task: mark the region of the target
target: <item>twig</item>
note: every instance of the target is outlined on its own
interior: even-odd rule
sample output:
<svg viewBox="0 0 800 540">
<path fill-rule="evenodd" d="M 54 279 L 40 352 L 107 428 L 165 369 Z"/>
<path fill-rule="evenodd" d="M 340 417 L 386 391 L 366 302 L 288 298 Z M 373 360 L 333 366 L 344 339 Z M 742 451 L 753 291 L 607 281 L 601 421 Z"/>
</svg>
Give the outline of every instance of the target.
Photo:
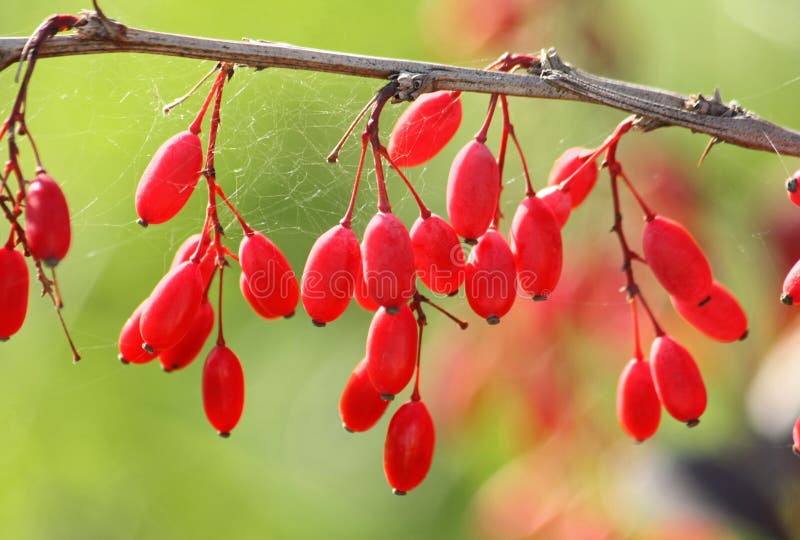
<svg viewBox="0 0 800 540">
<path fill-rule="evenodd" d="M 711 98 L 684 95 L 597 76 L 572 67 L 563 61 L 553 49 L 542 52 L 540 62 L 531 66 L 527 73 L 509 73 L 319 50 L 278 43 L 249 40 L 238 42 L 156 32 L 127 27 L 96 12 L 85 12 L 83 20 L 75 35 L 57 36 L 44 44 L 39 52 L 40 58 L 116 52 L 134 52 L 227 62 L 255 68 L 280 68 L 305 70 L 379 79 L 396 78 L 401 84 L 396 98 L 405 100 L 433 90 L 450 90 L 587 102 L 601 104 L 639 116 L 638 128 L 647 130 L 668 126 L 678 126 L 709 135 L 720 141 L 748 148 L 800 157 L 800 133 L 764 120 L 733 103 L 725 105 L 717 93 Z M 27 38 L 0 38 L 0 71 L 18 62 Z"/>
</svg>

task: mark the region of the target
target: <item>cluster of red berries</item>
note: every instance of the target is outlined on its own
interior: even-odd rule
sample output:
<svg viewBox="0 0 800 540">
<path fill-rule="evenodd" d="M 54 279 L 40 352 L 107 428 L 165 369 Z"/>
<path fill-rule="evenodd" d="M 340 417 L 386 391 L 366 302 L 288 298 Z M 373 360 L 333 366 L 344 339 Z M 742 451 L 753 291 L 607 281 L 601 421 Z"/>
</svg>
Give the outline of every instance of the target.
<svg viewBox="0 0 800 540">
<path fill-rule="evenodd" d="M 299 288 L 296 277 L 284 255 L 267 237 L 251 228 L 232 205 L 217 182 L 214 161 L 223 87 L 233 73 L 232 65 L 220 64 L 212 72 L 219 71 L 211 90 L 189 129 L 170 138 L 157 151 L 141 178 L 136 193 L 136 209 L 141 226 L 163 223 L 172 218 L 185 206 L 201 175 L 207 180 L 209 202 L 202 231 L 188 238 L 176 253 L 170 270 L 155 287 L 149 297 L 138 306 L 122 328 L 119 338 L 119 359 L 125 364 L 144 364 L 158 357 L 162 368 L 168 372 L 184 368 L 197 357 L 211 334 L 215 321 L 215 311 L 209 299 L 210 284 L 215 274 L 219 273 L 218 319 L 216 345 L 207 356 L 202 374 L 202 392 L 205 411 L 210 424 L 223 436 L 228 436 L 240 419 L 244 404 L 244 377 L 241 363 L 224 341 L 221 307 L 223 274 L 229 258 L 238 261 L 242 269 L 240 284 L 242 294 L 255 312 L 266 319 L 293 316 L 299 297 Z M 216 208 L 219 200 L 224 202 L 240 223 L 244 234 L 237 257 L 222 244 L 222 229 Z M 199 133 L 204 116 L 213 100 L 213 106 L 205 161 Z"/>
<path fill-rule="evenodd" d="M 7 138 L 8 156 L 0 176 L 0 208 L 10 227 L 9 237 L 0 249 L 0 341 L 6 341 L 22 328 L 27 312 L 30 281 L 25 256 L 31 259 L 38 279 L 42 286 L 42 295 L 48 295 L 55 307 L 72 349 L 74 361 L 78 361 L 80 357 L 68 333 L 60 312 L 63 306 L 54 269 L 68 252 L 71 241 L 70 215 L 66 199 L 58 183 L 46 172 L 36 145 L 25 119 L 28 86 L 36 63 L 38 50 L 44 41 L 56 33 L 73 27 L 80 20 L 72 15 L 52 16 L 36 30 L 23 51 L 22 60 L 28 63 L 15 101 L 9 116 L 0 127 L 0 141 Z M 26 175 L 20 162 L 20 150 L 16 139 L 22 135 L 28 140 L 36 166 L 32 178 Z M 15 188 L 11 186 L 12 179 L 17 183 Z"/>
<path fill-rule="evenodd" d="M 189 129 L 172 137 L 159 148 L 140 180 L 136 193 L 136 209 L 141 226 L 167 222 L 183 208 L 203 175 L 208 186 L 208 204 L 202 229 L 179 248 L 170 270 L 124 324 L 119 337 L 119 359 L 124 363 L 144 364 L 158 357 L 164 371 L 181 370 L 197 357 L 217 324 L 216 344 L 207 357 L 202 376 L 203 402 L 208 421 L 224 437 L 238 424 L 244 405 L 244 378 L 241 363 L 224 341 L 222 318 L 222 275 L 231 258 L 241 266 L 240 290 L 254 311 L 266 320 L 292 316 L 300 299 L 315 326 L 324 326 L 342 315 L 353 296 L 364 309 L 374 311 L 363 360 L 356 366 L 344 388 L 339 407 L 344 427 L 353 433 L 368 430 L 383 416 L 393 398 L 415 380 L 410 400 L 396 410 L 388 426 L 384 456 L 386 478 L 396 493 L 403 494 L 420 485 L 430 469 L 435 443 L 434 423 L 420 394 L 420 361 L 423 329 L 427 322 L 423 304 L 437 309 L 466 329 L 467 325 L 418 292 L 417 277 L 433 294 L 451 296 L 463 288 L 471 309 L 490 324 L 498 324 L 520 294 L 540 302 L 548 299 L 560 280 L 563 255 L 561 229 L 596 184 L 600 156 L 610 176 L 614 207 L 614 228 L 621 246 L 634 330 L 634 357 L 619 378 L 617 412 L 622 428 L 637 441 L 651 437 L 659 426 L 662 405 L 675 419 L 696 426 L 707 405 L 706 387 L 691 353 L 661 329 L 634 279 L 633 262 L 647 265 L 686 321 L 713 339 L 729 343 L 747 336 L 747 318 L 734 295 L 714 280 L 709 263 L 690 233 L 681 224 L 655 214 L 641 198 L 615 156 L 620 139 L 635 126 L 635 118 L 625 120 L 597 149 L 571 148 L 556 161 L 545 188 L 536 192 L 511 120 L 506 95 L 491 95 L 487 115 L 477 134 L 457 153 L 449 172 L 446 200 L 447 221 L 429 210 L 402 169 L 425 163 L 438 154 L 457 132 L 463 115 L 459 91 L 438 91 L 420 95 L 400 116 L 385 147 L 379 137 L 379 118 L 388 100 L 410 97 L 398 77 L 383 87 L 366 106 L 329 158 L 332 163 L 361 118 L 370 112 L 361 140 L 361 155 L 348 208 L 340 222 L 322 235 L 310 251 L 300 284 L 280 248 L 247 224 L 218 184 L 214 164 L 223 88 L 234 72 L 231 64 L 219 63 L 212 87 Z M 44 288 L 59 309 L 61 305 L 55 280 L 45 276 L 66 254 L 70 241 L 69 212 L 61 189 L 45 171 L 25 123 L 25 96 L 39 45 L 50 36 L 77 23 L 76 17 L 53 17 L 32 36 L 27 53 L 28 68 L 11 115 L 0 128 L 0 139 L 8 137 L 9 157 L 0 180 L 0 206 L 12 230 L 0 256 L 0 340 L 17 332 L 25 317 L 29 284 L 24 256 L 31 256 Z M 503 173 L 509 139 L 519 155 L 525 179 L 525 193 L 511 221 L 507 239 L 500 232 Z M 367 224 L 361 243 L 351 227 L 366 155 L 371 148 L 378 190 L 377 212 Z M 386 186 L 385 163 L 404 181 L 421 212 L 410 231 L 392 212 Z M 631 249 L 623 231 L 619 189 L 620 179 L 641 206 L 645 220 L 641 256 Z M 222 201 L 244 230 L 238 256 L 223 245 L 217 204 Z M 505 72 L 541 66 L 536 56 L 506 54 L 486 69 Z M 14 136 L 27 134 L 37 166 L 33 181 L 24 177 Z M 647 362 L 640 347 L 638 304 L 643 305 L 656 333 Z M 800 289 L 800 262 L 787 277 L 782 301 L 792 304 Z M 497 156 L 487 147 L 487 135 L 499 103 L 502 125 Z M 205 114 L 213 103 L 206 154 L 199 136 Z M 212 279 L 218 273 L 219 290 L 216 313 L 209 298 Z M 800 204 L 796 178 L 788 184 L 791 199 Z M 795 427 L 795 445 L 800 447 L 800 427 Z M 15 191 L 8 183 L 13 176 L 18 183 Z M 467 257 L 462 242 L 472 247 Z"/>
</svg>

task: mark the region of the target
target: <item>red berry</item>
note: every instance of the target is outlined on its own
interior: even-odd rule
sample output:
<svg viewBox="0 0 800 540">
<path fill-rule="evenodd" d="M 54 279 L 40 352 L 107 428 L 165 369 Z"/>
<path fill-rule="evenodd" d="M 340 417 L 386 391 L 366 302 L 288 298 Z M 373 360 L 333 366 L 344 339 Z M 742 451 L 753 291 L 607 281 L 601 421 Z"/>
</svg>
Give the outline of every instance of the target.
<svg viewBox="0 0 800 540">
<path fill-rule="evenodd" d="M 459 92 L 449 91 L 439 91 L 421 95 L 404 111 L 398 119 L 389 137 L 388 150 L 389 156 L 396 165 L 406 167 L 419 165 L 433 158 L 451 139 L 458 129 L 462 116 L 462 109 Z"/>
<path fill-rule="evenodd" d="M 204 289 L 199 265 L 189 262 L 184 262 L 164 276 L 152 292 L 142 311 L 140 325 L 141 336 L 148 351 L 160 352 L 177 344 L 190 328 L 203 297 Z"/>
<path fill-rule="evenodd" d="M 670 297 L 675 308 L 686 321 L 709 337 L 722 342 L 731 342 L 743 339 L 748 335 L 748 322 L 746 314 L 735 297 L 725 288 L 720 284 L 714 281 L 710 293 L 710 300 L 700 305 L 693 302 L 684 302 L 672 296 Z"/>
<path fill-rule="evenodd" d="M 705 410 L 707 402 L 706 389 L 699 370 L 696 363 L 689 352 L 672 338 L 666 335 L 662 335 L 654 340 L 650 353 L 650 360 L 651 372 L 657 393 L 661 402 L 668 413 L 678 420 L 687 423 L 691 428 L 699 423 L 699 418 Z"/>
<path fill-rule="evenodd" d="M 418 329 L 415 317 L 407 304 L 400 304 L 398 313 L 390 314 L 385 307 L 381 307 L 374 315 L 368 333 L 366 349 L 366 364 L 369 377 L 375 390 L 385 399 L 390 400 L 405 388 L 413 376 L 416 360 Z"/>
<path fill-rule="evenodd" d="M 167 372 L 182 369 L 194 361 L 204 346 L 213 328 L 215 319 L 214 310 L 210 302 L 205 298 L 201 303 L 187 332 L 178 343 L 160 353 L 159 358 L 162 369 Z"/>
<path fill-rule="evenodd" d="M 562 267 L 562 242 L 560 228 L 552 211 L 545 201 L 537 197 L 526 197 L 518 207 L 512 221 L 510 232 L 510 247 L 514 257 L 520 290 L 535 300 L 546 300 L 554 290 L 560 278 Z"/>
<path fill-rule="evenodd" d="M 354 297 L 361 308 L 367 311 L 375 312 L 381 306 L 369 294 L 366 283 L 364 279 L 363 266 L 363 259 L 362 264 L 357 274 L 356 286 L 354 292 Z"/>
<path fill-rule="evenodd" d="M 800 260 L 798 260 L 790 270 L 786 276 L 783 285 L 783 291 L 780 299 L 782 303 L 790 306 L 794 304 L 796 300 L 800 299 Z"/>
<path fill-rule="evenodd" d="M 241 293 L 256 314 L 268 320 L 276 319 L 280 317 L 280 316 L 271 311 L 267 305 L 262 301 L 263 299 L 255 294 L 251 289 L 246 275 L 242 273 L 239 280 Z"/>
<path fill-rule="evenodd" d="M 389 401 L 382 399 L 370 381 L 366 367 L 366 358 L 355 367 L 346 384 L 339 403 L 339 409 L 344 428 L 350 432 L 361 432 L 369 430 L 382 416 L 389 405 Z"/>
<path fill-rule="evenodd" d="M 476 140 L 471 140 L 455 157 L 449 173 L 447 189 L 447 210 L 450 222 L 457 234 L 472 243 L 486 231 L 496 213 L 500 191 L 499 169 L 496 160 L 486 145 Z"/>
<path fill-rule="evenodd" d="M 202 386 L 204 407 L 208 420 L 222 437 L 227 437 L 238 422 L 242 414 L 244 403 L 244 377 L 242 367 L 236 355 L 227 347 L 223 345 L 218 345 L 210 351 L 204 365 Z"/>
<path fill-rule="evenodd" d="M 417 274 L 423 283 L 434 293 L 448 295 L 454 294 L 463 283 L 465 276 L 465 259 L 463 249 L 455 232 L 451 226 L 439 216 L 433 214 L 426 218 L 419 217 L 412 227 L 410 234 L 414 255 Z"/>
<path fill-rule="evenodd" d="M 567 150 L 556 160 L 550 173 L 548 181 L 548 185 L 556 185 L 560 184 L 572 176 L 591 156 L 594 151 L 583 148 L 575 147 Z M 598 168 L 596 162 L 592 161 L 581 170 L 569 183 L 569 194 L 571 198 L 572 207 L 575 208 L 581 204 L 595 185 L 598 175 Z"/>
<path fill-rule="evenodd" d="M 465 292 L 470 305 L 474 312 L 491 324 L 497 324 L 513 305 L 516 293 L 515 285 L 516 271 L 513 255 L 507 243 L 496 229 L 489 229 L 479 240 L 477 245 L 472 249 L 466 264 Z"/>
<path fill-rule="evenodd" d="M 424 479 L 429 471 L 432 460 L 435 443 L 435 431 L 433 421 L 428 410 L 422 401 L 412 401 L 406 403 L 397 410 L 390 421 L 386 438 L 384 453 L 384 469 L 387 480 L 396 495 L 403 495 L 418 486 Z"/>
<path fill-rule="evenodd" d="M 269 312 L 288 318 L 294 314 L 299 298 L 299 288 L 296 277 L 288 261 L 279 248 L 262 234 L 258 232 L 252 232 L 243 238 L 240 245 L 239 254 L 241 268 L 246 277 L 251 292 Z"/>
<path fill-rule="evenodd" d="M 550 186 L 536 192 L 536 196 L 545 202 L 549 206 L 553 213 L 560 228 L 562 228 L 568 220 L 572 207 L 572 200 L 570 194 L 564 191 L 558 186 Z"/>
<path fill-rule="evenodd" d="M 122 327 L 118 341 L 119 359 L 124 365 L 129 363 L 140 364 L 148 363 L 155 358 L 156 354 L 148 352 L 143 348 L 144 342 L 141 336 L 140 327 L 141 315 L 147 300 L 137 307 L 129 318 Z"/>
<path fill-rule="evenodd" d="M 681 224 L 661 216 L 655 216 L 646 223 L 643 233 L 643 250 L 646 261 L 655 276 L 667 292 L 684 302 L 693 302 L 699 304 L 708 298 L 713 282 L 710 266 L 704 254 L 691 235 Z"/>
<path fill-rule="evenodd" d="M 0 341 L 6 341 L 22 327 L 27 312 L 29 289 L 29 276 L 23 255 L 8 245 L 0 248 Z"/>
<path fill-rule="evenodd" d="M 151 160 L 137 186 L 135 201 L 136 210 L 142 225 L 163 223 L 175 216 L 185 205 L 198 182 L 203 164 L 202 144 L 198 135 L 187 131 L 174 135 L 161 146 Z"/>
<path fill-rule="evenodd" d="M 798 180 L 800 177 L 800 170 L 797 170 L 786 182 L 786 186 L 787 194 L 789 198 L 795 205 L 800 206 L 800 192 L 798 192 Z"/>
<path fill-rule="evenodd" d="M 792 433 L 793 444 L 792 449 L 795 454 L 800 458 L 800 418 L 798 418 L 795 423 Z"/>
<path fill-rule="evenodd" d="M 186 239 L 176 252 L 169 269 L 173 269 L 181 263 L 187 261 L 193 256 L 202 237 L 200 234 L 194 234 Z M 205 287 L 207 287 L 213 276 L 216 265 L 216 252 L 210 248 L 212 244 L 209 242 L 199 264 Z"/>
<path fill-rule="evenodd" d="M 315 325 L 322 326 L 338 318 L 346 309 L 354 293 L 358 274 L 362 263 L 359 242 L 351 228 L 340 224 L 330 229 L 317 239 L 309 254 L 301 281 L 301 296 L 304 307 Z"/>
<path fill-rule="evenodd" d="M 400 220 L 390 212 L 377 212 L 370 221 L 365 230 L 361 248 L 364 277 L 368 294 L 382 306 L 392 309 L 397 308 L 411 298 L 415 289 L 415 265 L 413 249 L 408 231 Z"/>
<path fill-rule="evenodd" d="M 651 437 L 657 430 L 660 422 L 661 412 L 661 405 L 652 378 L 650 365 L 640 358 L 634 358 L 626 366 L 619 379 L 617 389 L 617 414 L 620 424 L 627 434 L 637 441 L 641 442 Z"/>
<path fill-rule="evenodd" d="M 67 203 L 62 190 L 54 180 L 44 172 L 40 172 L 30 184 L 27 191 L 25 201 L 25 230 L 29 252 L 37 259 L 52 267 L 57 265 L 66 255 L 69 249 L 71 238 L 70 218 Z"/>
</svg>

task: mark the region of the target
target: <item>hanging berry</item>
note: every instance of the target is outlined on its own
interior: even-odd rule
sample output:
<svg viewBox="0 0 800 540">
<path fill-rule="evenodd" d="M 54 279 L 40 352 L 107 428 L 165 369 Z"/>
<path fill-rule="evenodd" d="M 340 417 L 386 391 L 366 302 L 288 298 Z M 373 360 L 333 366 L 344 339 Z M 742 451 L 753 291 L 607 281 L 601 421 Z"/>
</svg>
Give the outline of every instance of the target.
<svg viewBox="0 0 800 540">
<path fill-rule="evenodd" d="M 373 386 L 383 399 L 390 400 L 407 386 L 414 373 L 417 344 L 417 322 L 408 304 L 400 304 L 397 313 L 391 315 L 385 307 L 381 307 L 374 315 L 367 337 L 366 358 L 367 371 Z"/>
<path fill-rule="evenodd" d="M 259 299 L 259 303 L 270 313 L 288 318 L 294 314 L 300 295 L 299 288 L 296 277 L 288 261 L 279 248 L 260 232 L 249 230 L 242 240 L 239 249 L 239 261 L 244 275 L 252 295 Z"/>
<path fill-rule="evenodd" d="M 363 359 L 355 368 L 351 374 L 345 386 L 339 402 L 339 410 L 344 429 L 350 432 L 365 432 L 375 425 L 385 412 L 390 402 L 382 398 L 371 382 L 367 372 L 366 359 Z"/>
<path fill-rule="evenodd" d="M 737 300 L 727 289 L 717 282 L 713 282 L 709 295 L 709 300 L 701 305 L 694 302 L 684 302 L 673 296 L 669 296 L 674 306 L 681 316 L 693 326 L 711 338 L 721 342 L 730 342 L 745 339 L 748 333 L 748 322 L 746 314 Z"/>
<path fill-rule="evenodd" d="M 661 405 L 652 378 L 650 365 L 641 358 L 634 358 L 627 365 L 620 376 L 617 388 L 617 414 L 619 422 L 627 434 L 637 441 L 641 442 L 651 437 L 657 430 L 660 422 L 661 412 Z"/>
<path fill-rule="evenodd" d="M 0 248 L 0 341 L 6 341 L 22 327 L 27 313 L 29 290 L 29 276 L 23 255 L 9 244 Z"/>
<path fill-rule="evenodd" d="M 497 162 L 485 143 L 475 139 L 466 144 L 455 158 L 449 173 L 446 199 L 448 216 L 454 230 L 469 243 L 475 243 L 476 239 L 484 234 L 495 216 L 500 192 L 500 174 Z"/>
<path fill-rule="evenodd" d="M 399 117 L 389 137 L 388 154 L 395 164 L 402 167 L 412 167 L 425 163 L 436 155 L 452 139 L 460 124 L 462 117 L 462 110 L 460 92 L 448 91 L 437 91 L 419 96 Z"/>
<path fill-rule="evenodd" d="M 203 164 L 202 144 L 198 135 L 190 131 L 183 131 L 168 139 L 157 151 L 151 160 L 137 186 L 135 204 L 140 224 L 144 226 L 166 222 L 176 215 L 185 205 L 192 193 L 200 177 Z"/>
<path fill-rule="evenodd" d="M 711 291 L 713 280 L 710 266 L 704 254 L 688 231 L 679 223 L 661 216 L 649 216 L 643 232 L 643 248 L 646 261 L 655 276 L 668 293 L 685 302 L 693 302 L 698 304 L 707 300 Z"/>
<path fill-rule="evenodd" d="M 204 408 L 208 420 L 222 437 L 228 437 L 233 429 L 238 423 L 242 413 L 244 404 L 244 377 L 241 365 L 235 354 L 227 347 L 223 345 L 217 345 L 209 354 L 204 365 L 202 388 Z"/>
<path fill-rule="evenodd" d="M 366 228 L 361 247 L 364 277 L 368 294 L 380 305 L 386 307 L 390 313 L 396 311 L 400 306 L 411 298 L 415 289 L 415 270 L 414 253 L 408 231 L 400 220 L 390 212 L 379 211 L 372 218 Z"/>
<path fill-rule="evenodd" d="M 548 178 L 548 184 L 552 186 L 558 185 L 569 179 L 568 191 L 573 209 L 578 207 L 588 195 L 594 186 L 598 176 L 598 167 L 594 160 L 587 164 L 594 151 L 576 146 L 565 151 L 555 162 Z"/>
<path fill-rule="evenodd" d="M 500 322 L 500 318 L 510 310 L 515 300 L 516 292 L 516 269 L 513 255 L 507 243 L 496 229 L 491 228 L 480 238 L 477 244 L 471 251 L 466 265 L 465 286 L 465 291 L 469 304 L 475 313 L 486 320 L 490 324 L 496 324 Z"/>
<path fill-rule="evenodd" d="M 159 358 L 162 369 L 166 372 L 182 369 L 194 361 L 199 354 L 209 337 L 213 328 L 215 319 L 214 310 L 208 299 L 203 299 L 186 334 L 174 345 L 161 352 Z"/>
<path fill-rule="evenodd" d="M 650 363 L 652 376 L 659 399 L 668 413 L 676 419 L 692 427 L 699 423 L 699 419 L 705 410 L 707 402 L 706 389 L 699 370 L 696 363 L 689 352 L 672 338 L 666 335 L 661 335 L 654 340 L 650 353 Z"/>
<path fill-rule="evenodd" d="M 786 275 L 783 285 L 783 291 L 779 300 L 786 305 L 792 306 L 800 297 L 800 260 L 798 260 Z"/>
<path fill-rule="evenodd" d="M 338 224 L 319 237 L 310 251 L 301 280 L 301 296 L 304 307 L 315 325 L 322 326 L 338 318 L 346 309 L 355 291 L 357 276 L 362 265 L 359 241 L 351 228 Z"/>
<path fill-rule="evenodd" d="M 425 218 L 419 217 L 411 228 L 410 236 L 413 248 L 417 274 L 422 282 L 434 293 L 446 295 L 455 294 L 464 281 L 465 275 L 465 259 L 463 249 L 453 228 L 444 220 L 433 213 Z"/>
<path fill-rule="evenodd" d="M 396 495 L 404 495 L 418 486 L 426 477 L 431 465 L 435 443 L 435 431 L 433 421 L 427 408 L 423 402 L 412 399 L 397 410 L 390 421 L 386 438 L 384 452 L 384 471 L 388 482 Z"/>
<path fill-rule="evenodd" d="M 141 336 L 140 327 L 141 315 L 147 301 L 145 299 L 134 311 L 124 324 L 121 330 L 118 341 L 118 348 L 119 352 L 118 359 L 124 364 L 141 364 L 148 363 L 156 357 L 155 352 L 148 352 L 144 347 L 144 341 Z"/>
<path fill-rule="evenodd" d="M 40 171 L 27 189 L 25 201 L 25 231 L 28 248 L 33 257 L 40 260 L 50 267 L 56 266 L 66 255 L 70 247 L 71 237 L 70 217 L 66 200 L 61 189 L 55 181 L 45 171 Z"/>
<path fill-rule="evenodd" d="M 149 352 L 159 352 L 176 345 L 189 330 L 202 299 L 204 291 L 200 270 L 197 264 L 188 261 L 181 264 L 164 276 L 154 289 L 144 307 L 141 315 L 140 330 L 144 343 L 143 347 Z"/>
<path fill-rule="evenodd" d="M 527 196 L 519 205 L 513 218 L 510 233 L 510 248 L 514 258 L 520 290 L 535 300 L 546 300 L 554 290 L 560 278 L 562 267 L 562 242 L 560 228 L 552 211 L 545 201 L 535 196 Z"/>
<path fill-rule="evenodd" d="M 562 190 L 560 186 L 549 186 L 536 192 L 536 196 L 544 201 L 551 209 L 555 217 L 557 222 L 562 229 L 566 223 L 571 213 L 572 205 L 570 194 Z"/>
</svg>

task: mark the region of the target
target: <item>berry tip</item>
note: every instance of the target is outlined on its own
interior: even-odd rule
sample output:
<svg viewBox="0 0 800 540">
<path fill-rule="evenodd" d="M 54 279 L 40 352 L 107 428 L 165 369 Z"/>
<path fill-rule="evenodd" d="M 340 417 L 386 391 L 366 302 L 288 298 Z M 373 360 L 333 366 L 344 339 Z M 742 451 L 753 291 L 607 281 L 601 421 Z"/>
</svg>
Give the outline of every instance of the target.
<svg viewBox="0 0 800 540">
<path fill-rule="evenodd" d="M 325 324 L 327 323 L 318 321 L 312 319 L 312 321 L 311 321 L 314 326 L 319 328 L 323 328 L 327 325 Z"/>
<path fill-rule="evenodd" d="M 408 493 L 405 491 L 399 490 L 395 488 L 394 490 L 393 488 L 393 494 L 399 496 L 404 496 Z"/>
<path fill-rule="evenodd" d="M 390 401 L 394 400 L 395 396 L 394 394 L 386 393 L 381 393 L 380 395 L 381 399 L 385 400 L 386 401 Z"/>
<path fill-rule="evenodd" d="M 487 318 L 486 320 L 489 325 L 494 325 L 499 324 L 501 318 L 495 315 L 493 315 L 488 317 Z"/>
<path fill-rule="evenodd" d="M 220 432 L 218 433 L 221 438 L 226 439 L 230 437 L 230 432 Z"/>
<path fill-rule="evenodd" d="M 698 424 L 699 426 L 700 420 L 698 419 L 691 419 L 686 423 L 687 427 L 692 428 L 697 426 Z"/>
</svg>

